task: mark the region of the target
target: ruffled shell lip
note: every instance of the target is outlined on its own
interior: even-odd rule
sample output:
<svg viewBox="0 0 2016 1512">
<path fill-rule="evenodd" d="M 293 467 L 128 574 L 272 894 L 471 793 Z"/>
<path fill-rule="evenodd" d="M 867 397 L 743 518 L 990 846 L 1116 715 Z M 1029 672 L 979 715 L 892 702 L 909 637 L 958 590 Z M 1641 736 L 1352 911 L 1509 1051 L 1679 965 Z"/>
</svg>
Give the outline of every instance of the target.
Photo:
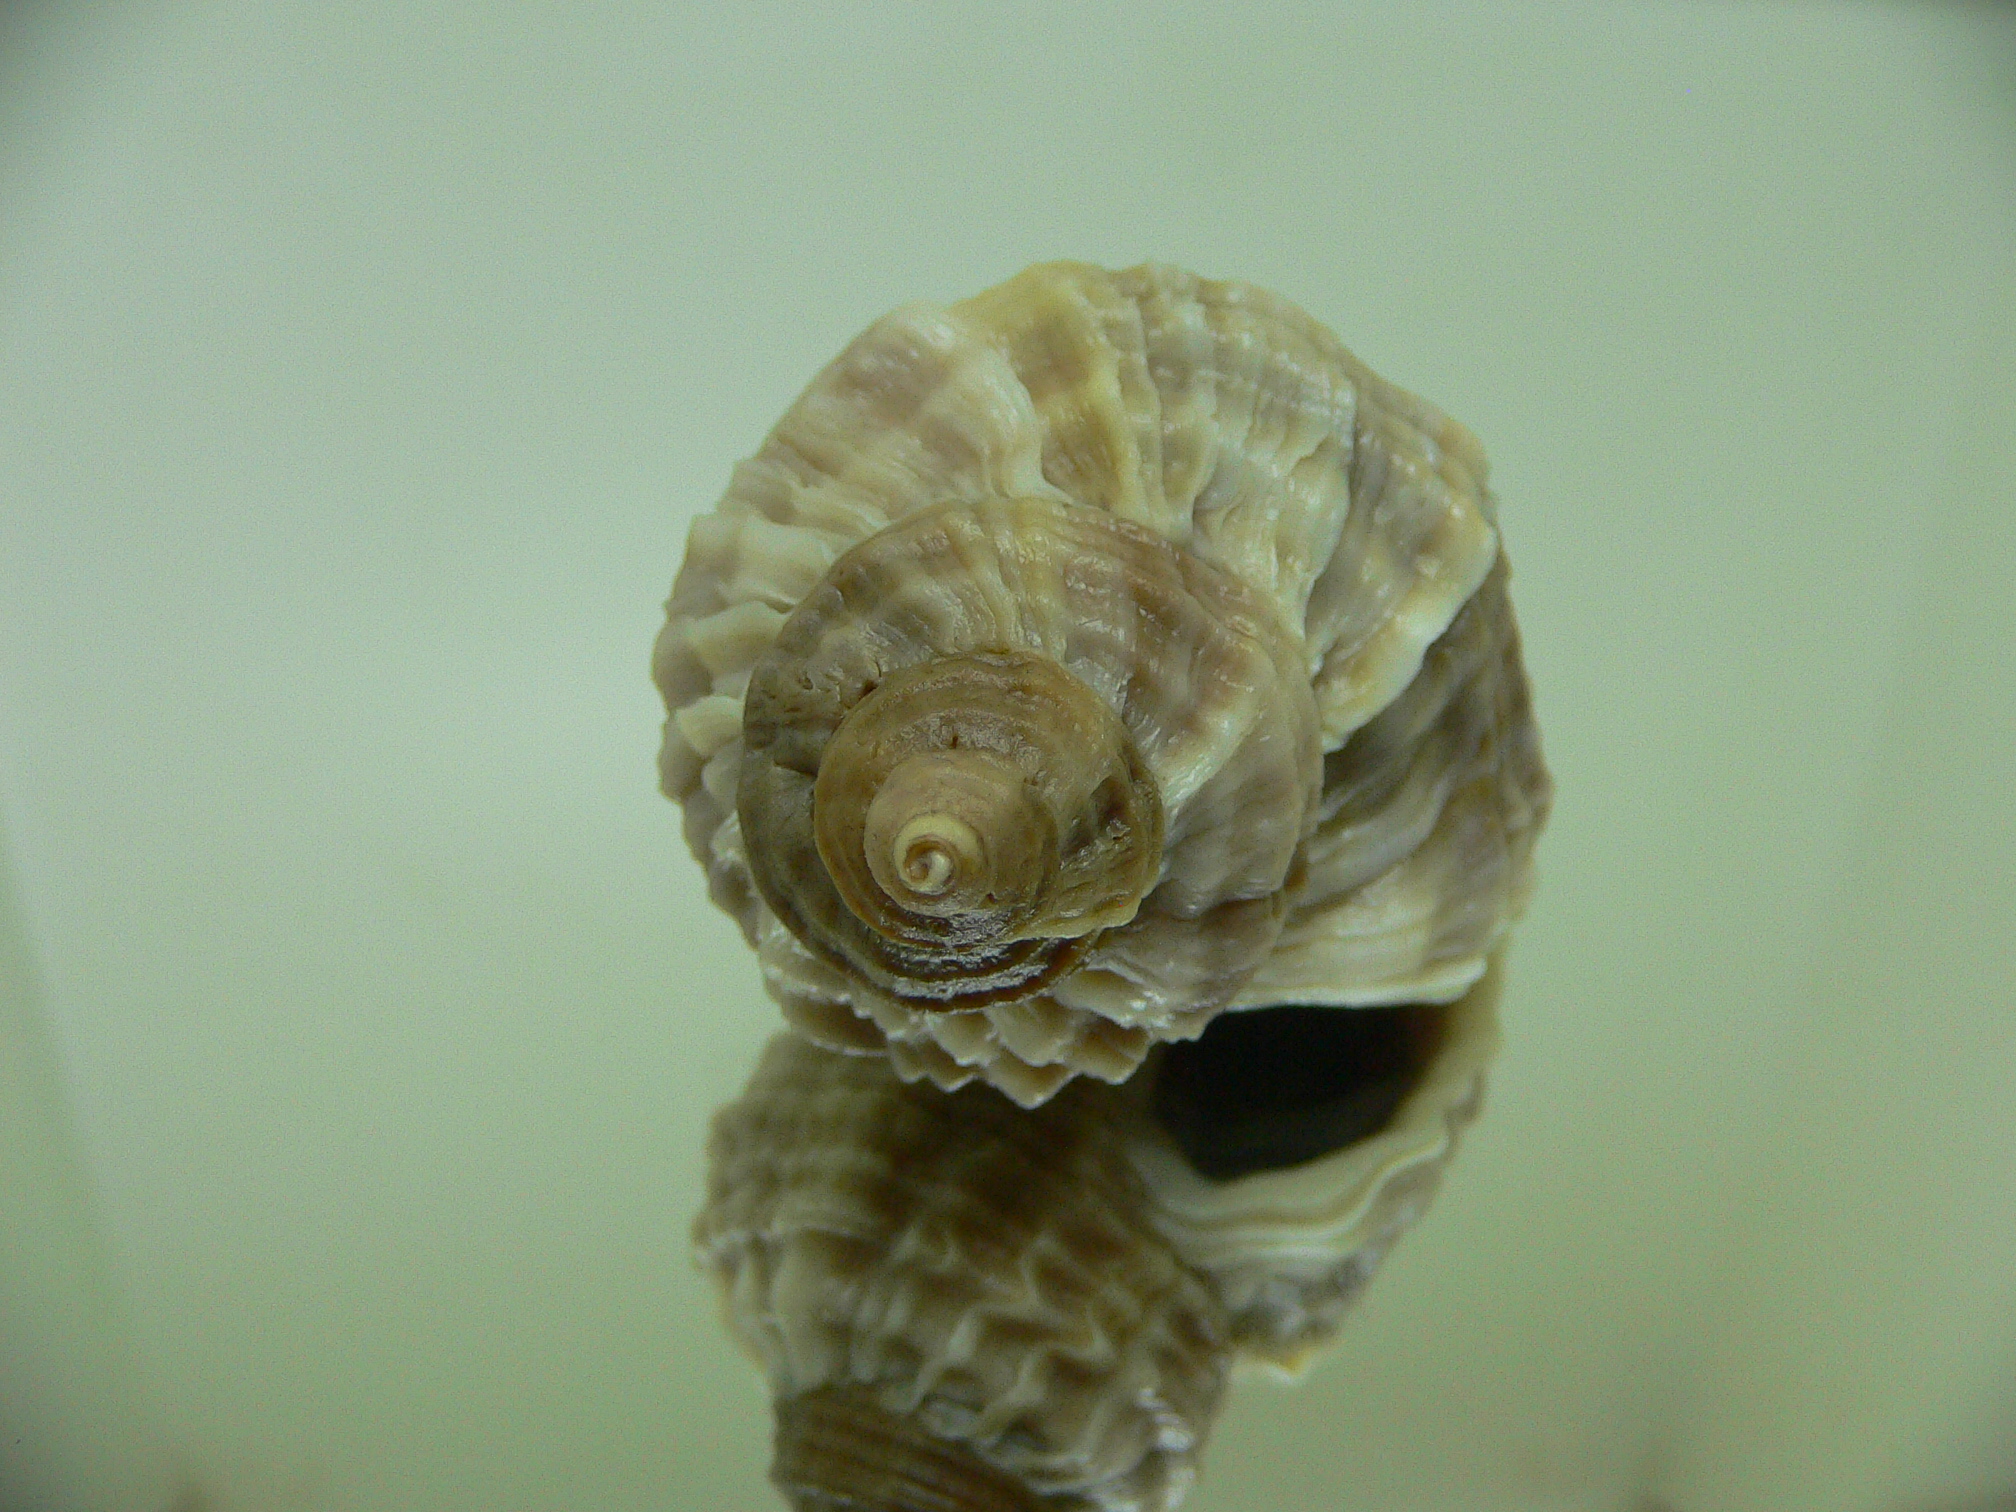
<svg viewBox="0 0 2016 1512">
<path fill-rule="evenodd" d="M 1158 1106 L 1158 1081 L 1175 1051 L 1166 1049 L 1122 1092 L 1139 1111 L 1126 1125 L 1127 1155 L 1154 1199 L 1153 1220 L 1184 1260 L 1213 1278 L 1232 1315 L 1246 1359 L 1295 1372 L 1330 1333 L 1395 1238 L 1420 1215 L 1454 1152 L 1461 1132 L 1481 1111 L 1485 1074 L 1501 1042 L 1496 1010 L 1502 984 L 1502 951 L 1471 989 L 1453 1003 L 1403 1009 L 1415 1022 L 1391 1021 L 1403 1043 L 1382 1050 L 1373 1081 L 1390 1081 L 1397 1070 L 1403 1083 L 1375 1129 L 1349 1128 L 1348 1119 L 1330 1125 L 1335 1147 L 1312 1153 L 1276 1146 L 1283 1163 L 1266 1168 L 1250 1160 L 1235 1174 L 1213 1176 L 1183 1146 L 1210 1137 L 1208 1124 L 1179 1133 Z M 1343 1027 L 1356 1015 L 1392 1013 L 1381 1009 L 1316 1008 Z"/>
</svg>

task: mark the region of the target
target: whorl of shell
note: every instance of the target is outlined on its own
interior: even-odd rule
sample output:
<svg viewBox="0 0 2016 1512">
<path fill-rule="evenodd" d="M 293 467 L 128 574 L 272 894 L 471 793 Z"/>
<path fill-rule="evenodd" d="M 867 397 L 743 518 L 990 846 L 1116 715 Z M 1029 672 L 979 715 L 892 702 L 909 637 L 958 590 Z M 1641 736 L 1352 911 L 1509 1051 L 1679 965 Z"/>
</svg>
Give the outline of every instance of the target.
<svg viewBox="0 0 2016 1512">
<path fill-rule="evenodd" d="M 741 1098 L 715 1115 L 706 1206 L 694 1229 L 699 1258 L 718 1284 L 729 1326 L 766 1368 L 778 1414 L 774 1479 L 799 1512 L 1031 1512 L 1040 1509 L 1167 1512 L 1183 1498 L 1235 1358 L 1293 1369 L 1326 1339 L 1399 1233 L 1424 1210 L 1463 1124 L 1475 1113 L 1495 1039 L 1496 968 L 1456 1003 L 1348 1011 L 1292 1007 L 1221 1017 L 1198 1042 L 1163 1049 L 1142 1076 L 1120 1089 L 1082 1081 L 1027 1113 L 979 1086 L 952 1093 L 898 1079 L 886 1059 L 831 1053 L 792 1034 L 775 1038 Z"/>
<path fill-rule="evenodd" d="M 886 1060 L 828 1052 L 792 1034 L 773 1039 L 743 1097 L 715 1115 L 706 1206 L 694 1230 L 701 1263 L 718 1281 L 730 1327 L 764 1365 L 779 1409 L 776 1479 L 798 1506 L 1006 1512 L 1006 1508 L 1161 1509 L 1180 1498 L 1223 1386 L 1230 1352 L 1227 1318 L 1208 1287 L 1155 1228 L 1113 1122 L 1122 1109 L 1086 1083 L 1027 1113 L 981 1086 L 954 1093 L 899 1081 Z"/>
<path fill-rule="evenodd" d="M 1371 373 L 1306 313 L 1260 290 L 1151 265 L 1122 272 L 1053 263 L 951 308 L 911 305 L 876 323 L 815 379 L 692 532 L 653 664 L 669 712 L 660 770 L 717 901 L 739 919 L 790 1022 L 824 1045 L 888 1052 L 900 1074 L 953 1088 L 979 1076 L 1031 1106 L 1079 1073 L 1123 1081 L 1157 1042 L 1191 1038 L 1222 1009 L 1290 1001 L 1357 1006 L 1457 998 L 1524 902 L 1531 847 L 1548 804 L 1479 444 L 1458 424 Z"/>
</svg>

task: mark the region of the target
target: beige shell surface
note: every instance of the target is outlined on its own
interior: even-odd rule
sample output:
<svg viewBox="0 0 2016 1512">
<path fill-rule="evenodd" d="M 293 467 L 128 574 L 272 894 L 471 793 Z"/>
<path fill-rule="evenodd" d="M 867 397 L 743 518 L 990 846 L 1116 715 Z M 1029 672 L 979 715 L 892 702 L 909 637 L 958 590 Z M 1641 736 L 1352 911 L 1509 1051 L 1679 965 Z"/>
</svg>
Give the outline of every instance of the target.
<svg viewBox="0 0 2016 1512">
<path fill-rule="evenodd" d="M 1393 701 L 1326 756 L 1320 816 L 1305 850 L 1307 870 L 1291 897 L 1286 924 L 1270 956 L 1234 1001 L 1240 1007 L 1292 1001 L 1358 1006 L 1455 996 L 1478 979 L 1488 953 L 1524 905 L 1531 881 L 1531 855 L 1551 799 L 1507 595 L 1508 572 L 1502 556 L 1452 623 L 1429 647 L 1417 675 Z"/>
<path fill-rule="evenodd" d="M 829 1047 L 886 1051 L 901 1074 L 952 1088 L 978 1077 L 1033 1106 L 1078 1074 L 1124 1081 L 1158 1042 L 1190 1038 L 1223 1009 L 1292 1001 L 1363 1005 L 1460 997 L 1520 907 L 1549 792 L 1531 719 L 1480 447 L 1458 424 L 1367 370 L 1306 313 L 1262 291 L 1153 265 L 1117 273 L 1052 263 L 953 307 L 909 306 L 876 323 L 817 377 L 692 532 L 653 664 L 669 713 L 660 771 L 717 900 L 739 919 L 791 1024 Z M 1104 889 L 1074 882 L 1010 904 L 984 868 L 969 888 L 982 912 L 956 915 L 908 893 L 894 927 L 846 874 L 917 877 L 928 891 L 960 866 L 994 865 L 1025 830 L 1057 876 L 1097 850 L 1122 792 L 1153 791 L 1131 808 L 1154 843 L 1107 845 L 1133 869 Z M 938 690 L 893 692 L 976 660 L 1056 667 L 1058 709 L 1098 703 L 1107 716 L 958 723 Z M 816 793 L 837 793 L 874 819 L 876 802 L 820 768 L 826 750 L 880 752 L 884 774 L 916 755 L 905 781 L 935 795 L 867 830 L 909 848 L 860 860 L 818 817 Z"/>
</svg>

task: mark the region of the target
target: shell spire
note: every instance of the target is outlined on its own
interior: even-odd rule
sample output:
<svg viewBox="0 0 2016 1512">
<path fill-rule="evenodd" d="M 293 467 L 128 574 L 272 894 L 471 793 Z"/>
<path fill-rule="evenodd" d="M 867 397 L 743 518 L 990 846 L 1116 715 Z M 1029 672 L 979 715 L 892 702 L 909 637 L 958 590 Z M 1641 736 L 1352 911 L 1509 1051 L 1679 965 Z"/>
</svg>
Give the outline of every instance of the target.
<svg viewBox="0 0 2016 1512">
<path fill-rule="evenodd" d="M 1481 449 L 1463 427 L 1371 373 L 1307 314 L 1261 290 L 1152 265 L 1116 273 L 1060 262 L 949 307 L 911 305 L 874 324 L 814 380 L 691 533 L 653 665 L 669 713 L 660 770 L 717 901 L 738 918 L 791 1025 L 825 1046 L 887 1053 L 899 1074 L 952 1089 L 977 1078 L 1034 1107 L 1078 1075 L 1123 1082 L 1159 1043 L 1193 1038 L 1222 1011 L 1292 1001 L 1349 1007 L 1458 999 L 1476 980 L 1526 897 L 1532 845 L 1549 805 Z"/>
</svg>

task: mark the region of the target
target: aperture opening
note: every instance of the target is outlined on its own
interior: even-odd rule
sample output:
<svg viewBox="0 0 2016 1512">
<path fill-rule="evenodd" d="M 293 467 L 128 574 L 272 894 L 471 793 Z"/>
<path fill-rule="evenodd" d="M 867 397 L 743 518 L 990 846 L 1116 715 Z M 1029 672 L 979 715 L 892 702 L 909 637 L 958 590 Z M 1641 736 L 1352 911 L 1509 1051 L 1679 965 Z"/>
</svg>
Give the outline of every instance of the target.
<svg viewBox="0 0 2016 1512">
<path fill-rule="evenodd" d="M 1153 1113 L 1200 1175 L 1220 1181 L 1304 1164 L 1374 1136 L 1386 1128 L 1407 1096 L 1420 1085 L 1444 1040 L 1454 1004 L 1418 1004 L 1369 1009 L 1292 1004 L 1221 1014 L 1196 1041 L 1170 1045 L 1161 1065 L 1153 1096 Z"/>
</svg>

